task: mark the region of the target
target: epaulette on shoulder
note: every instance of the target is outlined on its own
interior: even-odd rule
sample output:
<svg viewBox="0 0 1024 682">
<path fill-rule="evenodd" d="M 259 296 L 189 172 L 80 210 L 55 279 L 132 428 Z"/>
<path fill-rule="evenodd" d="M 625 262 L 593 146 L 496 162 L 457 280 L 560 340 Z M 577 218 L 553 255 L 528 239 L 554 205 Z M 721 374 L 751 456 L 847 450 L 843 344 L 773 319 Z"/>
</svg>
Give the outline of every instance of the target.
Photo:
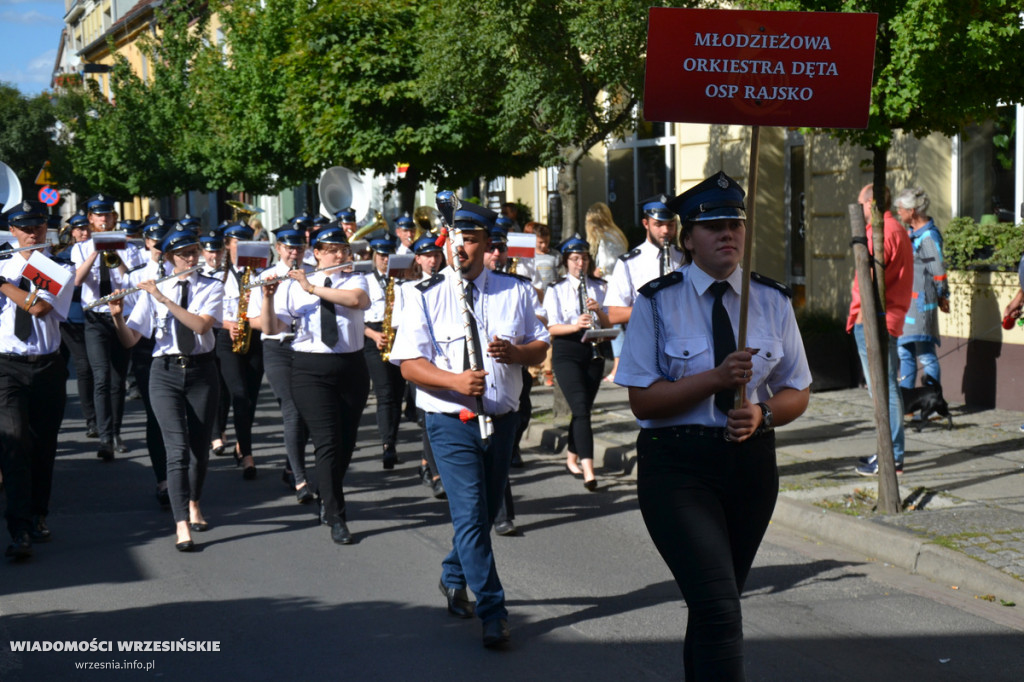
<svg viewBox="0 0 1024 682">
<path fill-rule="evenodd" d="M 651 281 L 646 284 L 639 289 L 639 293 L 649 298 L 654 296 L 656 292 L 683 282 L 683 274 L 679 271 L 674 271 Z"/>
<path fill-rule="evenodd" d="M 52 261 L 57 263 L 64 264 L 71 264 L 72 262 L 69 251 L 68 250 L 64 250 L 57 253 L 51 253 L 49 257 Z"/>
<path fill-rule="evenodd" d="M 222 282 L 221 279 L 210 274 L 205 273 L 201 271 L 199 271 L 196 273 L 199 278 L 218 282 Z"/>
<path fill-rule="evenodd" d="M 759 284 L 773 288 L 789 298 L 792 298 L 793 292 L 790 288 L 779 282 L 755 272 L 751 271 L 751 280 Z"/>
<path fill-rule="evenodd" d="M 641 253 L 640 247 L 636 247 L 630 251 L 620 256 L 618 260 L 625 262 L 626 261 L 637 256 Z"/>
<path fill-rule="evenodd" d="M 563 275 L 563 276 L 557 278 L 550 286 L 554 286 L 559 284 L 567 279 L 567 277 Z"/>
<path fill-rule="evenodd" d="M 607 284 L 607 280 L 603 278 L 597 277 L 589 277 L 590 280 L 604 284 Z"/>
<path fill-rule="evenodd" d="M 493 275 L 494 274 L 506 276 L 511 277 L 523 282 L 530 284 L 532 281 L 529 277 L 516 273 L 510 273 L 502 271 L 494 271 Z"/>
<path fill-rule="evenodd" d="M 444 274 L 438 273 L 429 279 L 415 285 L 415 288 L 421 292 L 425 292 L 432 287 L 444 280 Z"/>
</svg>

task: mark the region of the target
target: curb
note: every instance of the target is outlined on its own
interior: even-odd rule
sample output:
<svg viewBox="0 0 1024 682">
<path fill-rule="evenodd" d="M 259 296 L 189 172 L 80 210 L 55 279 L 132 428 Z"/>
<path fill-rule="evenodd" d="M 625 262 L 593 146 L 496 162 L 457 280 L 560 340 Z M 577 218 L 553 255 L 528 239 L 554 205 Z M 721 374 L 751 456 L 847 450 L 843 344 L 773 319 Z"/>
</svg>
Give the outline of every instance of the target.
<svg viewBox="0 0 1024 682">
<path fill-rule="evenodd" d="M 956 551 L 930 542 L 926 538 L 870 520 L 825 510 L 780 494 L 771 521 L 795 532 L 811 536 L 818 540 L 862 554 L 869 560 L 879 561 L 893 565 L 936 582 L 980 595 L 994 594 L 1001 599 L 1024 606 L 1024 583 L 992 567 Z M 636 480 L 636 458 L 634 445 L 617 444 L 596 437 L 594 441 L 595 468 L 621 471 L 621 479 Z M 549 426 L 539 428 L 531 424 L 523 438 L 523 445 L 555 453 L 561 452 L 567 443 L 567 429 Z"/>
</svg>

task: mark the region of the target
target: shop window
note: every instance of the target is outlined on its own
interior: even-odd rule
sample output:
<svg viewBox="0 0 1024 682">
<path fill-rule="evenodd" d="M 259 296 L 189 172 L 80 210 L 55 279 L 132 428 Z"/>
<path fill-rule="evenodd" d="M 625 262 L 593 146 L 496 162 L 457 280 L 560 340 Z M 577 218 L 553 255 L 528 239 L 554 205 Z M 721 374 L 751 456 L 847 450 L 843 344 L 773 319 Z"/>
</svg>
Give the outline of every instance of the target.
<svg viewBox="0 0 1024 682">
<path fill-rule="evenodd" d="M 1014 180 L 1019 160 L 1015 156 L 1016 112 L 1015 106 L 999 107 L 996 118 L 978 125 L 967 127 L 960 136 L 960 145 L 958 215 L 980 220 L 984 215 L 995 215 L 1000 222 L 1017 222 L 1019 218 L 1015 205 Z"/>
</svg>

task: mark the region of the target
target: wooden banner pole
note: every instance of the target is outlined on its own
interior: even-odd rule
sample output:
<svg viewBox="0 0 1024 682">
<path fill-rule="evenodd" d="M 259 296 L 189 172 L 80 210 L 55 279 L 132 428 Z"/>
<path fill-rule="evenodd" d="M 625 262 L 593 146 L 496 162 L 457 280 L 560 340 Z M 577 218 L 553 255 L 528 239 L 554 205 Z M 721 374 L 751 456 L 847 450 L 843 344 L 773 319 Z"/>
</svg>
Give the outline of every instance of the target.
<svg viewBox="0 0 1024 682">
<path fill-rule="evenodd" d="M 750 265 L 752 256 L 757 188 L 760 125 L 752 125 L 751 130 L 751 140 L 749 170 L 747 187 L 745 233 L 744 250 L 742 262 L 742 279 L 737 341 L 737 348 L 742 349 L 746 348 L 747 319 L 751 269 Z M 745 395 L 745 389 L 737 389 L 734 406 L 739 409 L 742 405 Z"/>
</svg>

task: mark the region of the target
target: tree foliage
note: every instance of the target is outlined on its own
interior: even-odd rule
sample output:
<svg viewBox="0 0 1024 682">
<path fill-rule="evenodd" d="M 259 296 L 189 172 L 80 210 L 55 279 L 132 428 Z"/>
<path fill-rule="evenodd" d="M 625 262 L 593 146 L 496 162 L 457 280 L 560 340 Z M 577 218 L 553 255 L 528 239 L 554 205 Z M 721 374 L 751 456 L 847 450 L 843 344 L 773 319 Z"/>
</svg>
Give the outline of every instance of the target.
<svg viewBox="0 0 1024 682">
<path fill-rule="evenodd" d="M 55 113 L 49 97 L 44 94 L 29 98 L 21 93 L 16 87 L 0 82 L 0 160 L 12 168 L 21 182 L 24 196 L 30 199 L 34 194 L 33 180 L 46 161 L 50 159 L 53 145 L 53 128 L 55 121 Z"/>
</svg>

